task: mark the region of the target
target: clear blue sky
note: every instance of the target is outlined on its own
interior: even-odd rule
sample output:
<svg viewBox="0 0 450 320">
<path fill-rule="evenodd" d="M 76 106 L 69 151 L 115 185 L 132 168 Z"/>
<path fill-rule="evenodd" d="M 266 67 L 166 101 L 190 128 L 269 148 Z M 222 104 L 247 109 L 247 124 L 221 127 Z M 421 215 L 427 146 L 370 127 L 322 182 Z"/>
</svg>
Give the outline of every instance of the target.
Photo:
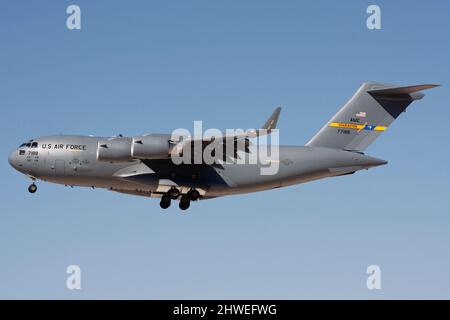
<svg viewBox="0 0 450 320">
<path fill-rule="evenodd" d="M 449 27 L 450 3 L 437 1 L 66 1 L 1 1 L 0 6 L 0 102 L 2 139 L 0 169 L 0 298 L 338 298 L 450 298 L 450 259 L 449 134 L 447 122 L 450 117 Z M 188 214 L 182 215 L 176 205 L 162 212 L 157 200 L 86 189 L 40 183 L 37 194 L 27 194 L 28 180 L 9 166 L 6 155 L 26 139 L 51 134 L 137 135 L 147 132 L 170 132 L 176 128 L 192 128 L 193 120 L 203 120 L 206 127 L 231 128 L 252 128 L 262 123 L 276 105 L 284 105 L 279 124 L 281 144 L 303 145 L 355 91 L 361 82 L 370 80 L 402 84 L 439 83 L 444 86 L 427 92 L 426 98 L 412 105 L 366 152 L 389 161 L 389 165 L 350 176 L 329 179 L 267 192 L 216 199 L 193 204 Z M 67 31 L 65 7 L 75 2 L 82 9 L 82 31 Z M 82 268 L 82 291 L 69 291 L 65 287 L 67 265 L 76 264 Z M 374 2 L 382 9 L 382 31 L 369 31 L 366 27 L 366 7 Z M 372 263 L 382 267 L 382 291 L 369 291 L 366 287 L 366 267 Z"/>
</svg>

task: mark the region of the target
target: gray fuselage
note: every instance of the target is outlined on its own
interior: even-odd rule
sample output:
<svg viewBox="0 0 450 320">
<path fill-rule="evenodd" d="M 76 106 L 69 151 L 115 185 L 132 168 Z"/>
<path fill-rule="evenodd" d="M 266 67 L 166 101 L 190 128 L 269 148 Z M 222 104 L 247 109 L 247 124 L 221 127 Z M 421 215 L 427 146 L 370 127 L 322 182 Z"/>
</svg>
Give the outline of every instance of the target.
<svg viewBox="0 0 450 320">
<path fill-rule="evenodd" d="M 159 197 L 171 187 L 176 186 L 185 192 L 191 188 L 196 188 L 201 191 L 202 198 L 206 198 L 265 190 L 301 183 L 322 178 L 352 173 L 359 170 L 385 164 L 388 162 L 359 153 L 328 148 L 301 146 L 279 146 L 278 169 L 275 174 L 267 175 L 261 174 L 261 169 L 268 165 L 260 164 L 219 164 L 215 165 L 197 164 L 174 164 L 170 158 L 158 160 L 136 160 L 114 163 L 97 160 L 97 152 L 98 142 L 109 138 L 102 137 L 58 135 L 38 138 L 12 152 L 9 157 L 9 162 L 15 169 L 32 178 L 70 186 L 80 186 L 111 189 L 109 190 L 137 195 Z"/>
</svg>

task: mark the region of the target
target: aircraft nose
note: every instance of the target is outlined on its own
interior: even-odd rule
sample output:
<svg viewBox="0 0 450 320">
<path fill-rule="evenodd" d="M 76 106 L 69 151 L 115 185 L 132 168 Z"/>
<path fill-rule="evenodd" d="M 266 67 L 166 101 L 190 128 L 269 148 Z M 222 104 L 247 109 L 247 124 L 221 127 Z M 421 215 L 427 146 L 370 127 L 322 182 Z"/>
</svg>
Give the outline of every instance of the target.
<svg viewBox="0 0 450 320">
<path fill-rule="evenodd" d="M 13 152 L 9 154 L 8 159 L 9 164 L 14 168 L 17 169 L 17 151 L 13 151 Z"/>
</svg>

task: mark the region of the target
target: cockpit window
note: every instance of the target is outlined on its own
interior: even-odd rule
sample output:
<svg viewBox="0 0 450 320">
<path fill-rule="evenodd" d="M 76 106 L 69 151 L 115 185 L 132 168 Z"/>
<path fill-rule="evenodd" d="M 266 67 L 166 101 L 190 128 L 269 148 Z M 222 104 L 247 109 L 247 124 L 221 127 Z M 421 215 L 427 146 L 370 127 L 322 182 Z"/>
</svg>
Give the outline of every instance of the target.
<svg viewBox="0 0 450 320">
<path fill-rule="evenodd" d="M 31 143 L 27 143 L 26 146 L 26 147 L 30 147 L 31 145 Z"/>
<path fill-rule="evenodd" d="M 19 148 L 25 147 L 26 145 L 26 143 L 24 143 L 20 145 Z"/>
<path fill-rule="evenodd" d="M 38 147 L 38 143 L 36 142 L 34 142 L 31 144 L 31 148 L 37 148 Z"/>
</svg>

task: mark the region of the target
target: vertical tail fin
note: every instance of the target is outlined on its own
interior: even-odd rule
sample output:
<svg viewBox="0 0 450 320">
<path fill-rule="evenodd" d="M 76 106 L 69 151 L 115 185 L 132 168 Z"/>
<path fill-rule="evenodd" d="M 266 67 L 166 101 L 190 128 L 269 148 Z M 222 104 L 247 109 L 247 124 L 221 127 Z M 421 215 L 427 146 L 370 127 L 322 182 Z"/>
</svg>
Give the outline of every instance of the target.
<svg viewBox="0 0 450 320">
<path fill-rule="evenodd" d="M 336 114 L 306 145 L 356 151 L 364 151 L 382 132 L 386 130 L 389 126 L 414 100 L 419 100 L 425 95 L 419 91 L 435 87 L 438 85 L 429 84 L 401 87 L 385 84 L 372 82 L 368 82 L 363 84 L 353 96 Z"/>
</svg>

